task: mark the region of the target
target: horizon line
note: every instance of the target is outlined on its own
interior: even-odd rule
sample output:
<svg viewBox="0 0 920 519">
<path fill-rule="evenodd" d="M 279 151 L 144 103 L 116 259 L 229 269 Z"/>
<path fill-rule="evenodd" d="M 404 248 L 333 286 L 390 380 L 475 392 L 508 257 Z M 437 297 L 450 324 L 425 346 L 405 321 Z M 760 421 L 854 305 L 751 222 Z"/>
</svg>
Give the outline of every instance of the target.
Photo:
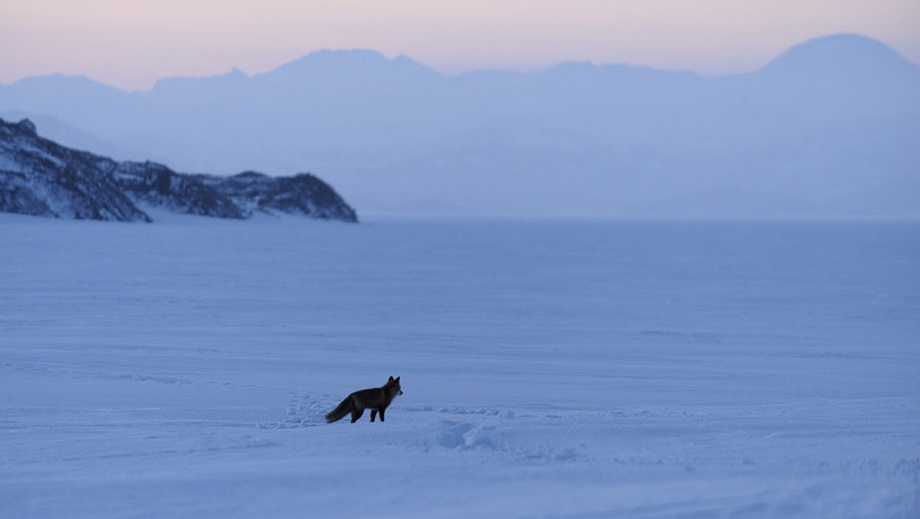
<svg viewBox="0 0 920 519">
<path fill-rule="evenodd" d="M 716 78 L 756 73 L 795 47 L 811 42 L 839 36 L 854 36 L 880 43 L 911 65 L 920 68 L 920 63 L 909 59 L 890 45 L 878 38 L 855 32 L 840 32 L 827 34 L 802 40 L 787 47 L 756 67 L 724 72 L 704 72 L 690 68 L 671 68 L 624 61 L 614 62 L 598 62 L 594 60 L 567 59 L 544 65 L 509 67 L 439 67 L 430 65 L 413 57 L 406 53 L 388 54 L 380 50 L 366 47 L 327 47 L 314 49 L 266 70 L 254 72 L 249 72 L 238 66 L 232 66 L 229 71 L 214 74 L 192 75 L 165 75 L 156 79 L 146 88 L 124 88 L 86 74 L 71 74 L 63 72 L 53 72 L 20 77 L 8 82 L 0 83 L 0 87 L 34 79 L 61 77 L 65 78 L 84 79 L 125 93 L 152 92 L 158 83 L 169 80 L 202 80 L 233 75 L 242 75 L 248 79 L 273 73 L 286 66 L 322 53 L 338 53 L 361 52 L 373 53 L 391 62 L 403 59 L 407 59 L 420 66 L 445 78 L 453 78 L 475 73 L 490 72 L 525 75 L 542 73 L 566 64 L 589 65 L 595 67 L 627 67 L 679 74 L 684 73 L 694 74 L 703 78 Z"/>
</svg>

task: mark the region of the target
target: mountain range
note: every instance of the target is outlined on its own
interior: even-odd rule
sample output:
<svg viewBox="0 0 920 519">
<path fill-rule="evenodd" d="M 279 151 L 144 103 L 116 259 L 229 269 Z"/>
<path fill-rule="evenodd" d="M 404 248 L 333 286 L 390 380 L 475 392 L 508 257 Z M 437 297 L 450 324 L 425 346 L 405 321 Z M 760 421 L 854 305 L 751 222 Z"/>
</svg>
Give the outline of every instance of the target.
<svg viewBox="0 0 920 519">
<path fill-rule="evenodd" d="M 319 173 L 366 213 L 498 215 L 653 216 L 920 216 L 920 69 L 877 40 L 845 33 L 816 39 L 795 46 L 754 72 L 715 77 L 630 66 L 570 62 L 533 73 L 482 71 L 446 77 L 405 56 L 389 59 L 372 50 L 318 51 L 271 71 L 251 76 L 237 70 L 215 77 L 162 79 L 149 91 L 124 92 L 84 77 L 50 76 L 29 78 L 0 87 L 0 117 L 32 119 L 58 142 L 124 160 L 153 160 L 180 171 L 208 171 L 223 175 L 252 169 L 272 174 L 308 170 Z"/>
<path fill-rule="evenodd" d="M 0 119 L 0 212 L 60 218 L 151 222 L 152 218 L 143 208 L 158 208 L 177 213 L 236 219 L 247 218 L 258 212 L 298 214 L 315 218 L 357 222 L 356 213 L 332 188 L 311 174 L 301 174 L 291 177 L 270 177 L 253 171 L 231 176 L 193 175 L 178 173 L 165 166 L 151 162 L 115 161 L 109 158 L 69 148 L 39 136 L 35 124 L 27 119 L 12 124 Z"/>
</svg>

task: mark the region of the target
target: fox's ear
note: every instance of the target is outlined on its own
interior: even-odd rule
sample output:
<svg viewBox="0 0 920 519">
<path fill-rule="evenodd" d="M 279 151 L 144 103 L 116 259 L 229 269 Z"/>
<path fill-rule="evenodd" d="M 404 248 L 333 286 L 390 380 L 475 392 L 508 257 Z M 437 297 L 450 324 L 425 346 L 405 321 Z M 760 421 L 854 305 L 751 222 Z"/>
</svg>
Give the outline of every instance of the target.
<svg viewBox="0 0 920 519">
<path fill-rule="evenodd" d="M 394 378 L 391 376 L 389 376 L 388 381 L 389 382 L 394 382 Z"/>
<path fill-rule="evenodd" d="M 396 377 L 395 382 L 399 383 L 400 377 Z"/>
</svg>

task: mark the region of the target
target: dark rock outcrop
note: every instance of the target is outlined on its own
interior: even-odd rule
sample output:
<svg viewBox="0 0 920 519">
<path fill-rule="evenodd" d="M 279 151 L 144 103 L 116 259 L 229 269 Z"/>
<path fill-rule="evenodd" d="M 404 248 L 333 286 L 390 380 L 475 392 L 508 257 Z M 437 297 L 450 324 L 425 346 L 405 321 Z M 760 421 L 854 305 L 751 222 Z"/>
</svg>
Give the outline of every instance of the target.
<svg viewBox="0 0 920 519">
<path fill-rule="evenodd" d="M 150 217 L 136 206 L 110 173 L 116 165 L 114 161 L 87 153 L 66 148 L 37 135 L 34 124 L 27 120 L 12 124 L 0 120 L 0 211 L 40 216 L 79 219 L 131 221 L 151 221 Z"/>
<path fill-rule="evenodd" d="M 312 174 L 302 173 L 292 177 L 272 177 L 252 171 L 229 177 L 221 177 L 206 175 L 196 176 L 201 182 L 232 200 L 249 213 L 255 212 L 300 214 L 317 218 L 354 222 L 358 220 L 355 211 L 327 184 Z"/>
<path fill-rule="evenodd" d="M 114 171 L 115 178 L 129 196 L 141 203 L 179 213 L 226 218 L 242 219 L 252 215 L 232 200 L 194 176 L 177 173 L 162 165 L 150 162 L 123 162 L 118 164 Z"/>
<path fill-rule="evenodd" d="M 244 219 L 257 212 L 297 214 L 315 218 L 357 222 L 356 213 L 330 186 L 311 174 L 301 174 L 291 177 L 273 177 L 253 172 L 227 177 L 182 174 L 152 162 L 121 162 L 65 147 L 38 135 L 34 124 L 27 120 L 9 124 L 0 118 L 0 211 L 40 216 L 84 219 L 151 222 L 151 218 L 139 206 L 156 207 L 179 213 L 225 218 Z"/>
</svg>

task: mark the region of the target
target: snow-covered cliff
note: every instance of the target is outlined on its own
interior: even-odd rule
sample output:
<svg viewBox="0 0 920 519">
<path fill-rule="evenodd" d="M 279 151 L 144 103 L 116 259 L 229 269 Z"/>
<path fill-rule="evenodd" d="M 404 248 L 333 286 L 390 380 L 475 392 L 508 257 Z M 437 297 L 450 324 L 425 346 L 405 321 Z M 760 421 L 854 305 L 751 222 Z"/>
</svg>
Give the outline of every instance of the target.
<svg viewBox="0 0 920 519">
<path fill-rule="evenodd" d="M 247 218 L 257 212 L 298 214 L 315 218 L 357 222 L 356 212 L 327 184 L 312 174 L 301 174 L 291 177 L 275 177 L 249 172 L 231 177 L 182 174 L 154 162 L 122 162 L 65 147 L 38 135 L 35 125 L 26 119 L 14 124 L 0 120 L 0 211 L 60 218 L 151 222 L 152 218 L 139 207 L 156 207 L 179 213 L 237 219 Z"/>
</svg>

